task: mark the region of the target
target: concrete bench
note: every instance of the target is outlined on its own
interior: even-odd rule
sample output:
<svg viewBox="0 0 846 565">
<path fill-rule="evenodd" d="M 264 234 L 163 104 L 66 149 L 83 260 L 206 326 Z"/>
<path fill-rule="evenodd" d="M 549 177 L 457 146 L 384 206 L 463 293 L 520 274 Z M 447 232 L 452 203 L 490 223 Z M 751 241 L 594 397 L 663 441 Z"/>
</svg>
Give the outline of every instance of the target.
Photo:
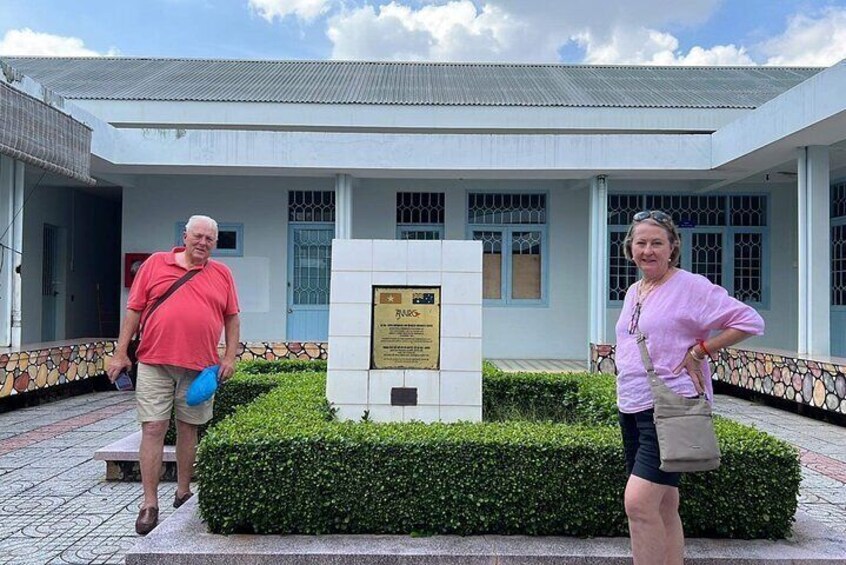
<svg viewBox="0 0 846 565">
<path fill-rule="evenodd" d="M 140 481 L 140 473 L 139 454 L 141 439 L 141 431 L 137 431 L 94 452 L 94 460 L 101 460 L 106 462 L 106 480 L 134 482 Z M 164 449 L 161 476 L 162 481 L 176 481 L 176 458 L 175 447 L 166 445 Z"/>
</svg>

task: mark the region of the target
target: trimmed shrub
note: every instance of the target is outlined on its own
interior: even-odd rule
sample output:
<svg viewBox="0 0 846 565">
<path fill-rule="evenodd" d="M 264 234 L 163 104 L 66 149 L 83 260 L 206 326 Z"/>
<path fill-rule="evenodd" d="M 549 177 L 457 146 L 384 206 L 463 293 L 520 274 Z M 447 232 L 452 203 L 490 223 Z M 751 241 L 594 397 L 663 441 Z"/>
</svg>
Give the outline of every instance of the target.
<svg viewBox="0 0 846 565">
<path fill-rule="evenodd" d="M 722 454 L 722 465 L 718 471 L 683 475 L 680 491 L 681 500 L 680 511 L 687 535 L 692 532 L 701 537 L 757 539 L 761 538 L 780 539 L 789 535 L 798 503 L 801 468 L 798 450 L 786 442 L 750 427 L 724 418 L 716 417 L 715 426 Z"/>
<path fill-rule="evenodd" d="M 502 372 L 495 364 L 488 360 L 484 360 L 483 363 L 482 370 L 483 378 L 488 376 L 502 374 Z"/>
<path fill-rule="evenodd" d="M 518 398 L 526 416 L 583 413 L 593 420 L 592 426 L 528 421 L 447 424 L 330 422 L 326 420 L 325 376 L 312 374 L 276 381 L 280 386 L 208 431 L 199 448 L 200 512 L 213 532 L 300 533 L 308 534 L 337 533 L 515 534 L 595 536 L 624 535 L 627 530 L 622 500 L 626 477 L 619 429 L 608 420 L 608 395 L 613 399 L 613 377 L 581 376 L 589 382 L 575 387 L 570 377 L 559 375 L 544 379 L 523 375 L 488 383 L 492 376 L 485 376 L 485 393 L 495 389 L 504 402 Z M 791 446 L 746 426 L 723 420 L 717 426 L 725 464 L 716 472 L 686 475 L 682 483 L 682 518 L 689 536 L 780 538 L 788 535 L 795 511 L 799 480 L 798 455 Z M 566 395 L 576 405 L 570 410 L 541 388 L 525 383 L 534 378 Z M 520 389 L 522 394 L 508 393 L 507 382 Z"/>
<path fill-rule="evenodd" d="M 486 374 L 483 380 L 483 412 L 485 421 L 508 421 L 519 420 L 593 424 L 617 424 L 617 411 L 615 401 L 614 376 L 586 374 L 510 373 L 497 372 Z"/>
<path fill-rule="evenodd" d="M 327 360 L 322 360 L 281 359 L 272 361 L 260 360 L 245 361 L 238 364 L 238 372 L 246 374 L 272 374 L 306 372 L 325 372 L 327 369 Z"/>
</svg>

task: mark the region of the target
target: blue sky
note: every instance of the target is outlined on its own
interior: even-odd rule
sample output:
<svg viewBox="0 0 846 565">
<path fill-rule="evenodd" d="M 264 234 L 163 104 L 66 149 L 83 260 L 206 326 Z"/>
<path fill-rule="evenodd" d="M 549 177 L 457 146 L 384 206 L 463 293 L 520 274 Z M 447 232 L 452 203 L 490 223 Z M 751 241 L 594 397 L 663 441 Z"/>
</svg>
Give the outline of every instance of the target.
<svg viewBox="0 0 846 565">
<path fill-rule="evenodd" d="M 390 0 L 11 0 L 0 0 L 0 55 L 61 55 L 237 58 L 553 62 L 609 64 L 729 64 L 830 65 L 846 57 L 846 0 Z"/>
</svg>

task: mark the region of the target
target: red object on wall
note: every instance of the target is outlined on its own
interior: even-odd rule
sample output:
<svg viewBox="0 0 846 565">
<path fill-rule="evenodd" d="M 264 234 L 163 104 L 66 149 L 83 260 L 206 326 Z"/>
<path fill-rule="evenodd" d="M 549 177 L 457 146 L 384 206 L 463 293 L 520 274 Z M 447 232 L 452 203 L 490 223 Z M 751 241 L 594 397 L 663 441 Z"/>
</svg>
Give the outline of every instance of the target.
<svg viewBox="0 0 846 565">
<path fill-rule="evenodd" d="M 135 275 L 143 262 L 153 254 L 151 253 L 126 253 L 125 256 L 124 284 L 125 288 L 130 288 L 134 280 Z"/>
</svg>

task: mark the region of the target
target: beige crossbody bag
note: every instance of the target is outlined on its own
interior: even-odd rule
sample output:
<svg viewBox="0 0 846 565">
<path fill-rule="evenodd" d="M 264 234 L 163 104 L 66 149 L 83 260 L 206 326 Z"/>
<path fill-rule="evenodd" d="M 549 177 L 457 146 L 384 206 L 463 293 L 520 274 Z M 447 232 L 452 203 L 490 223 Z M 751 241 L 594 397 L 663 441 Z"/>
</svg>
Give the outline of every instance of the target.
<svg viewBox="0 0 846 565">
<path fill-rule="evenodd" d="M 660 452 L 660 470 L 667 472 L 692 472 L 713 470 L 719 467 L 721 456 L 714 429 L 711 406 L 703 394 L 696 398 L 686 398 L 675 393 L 657 376 L 646 345 L 647 337 L 639 331 L 637 339 L 644 366 L 647 372 L 651 391 L 654 399 L 654 420 Z"/>
</svg>

